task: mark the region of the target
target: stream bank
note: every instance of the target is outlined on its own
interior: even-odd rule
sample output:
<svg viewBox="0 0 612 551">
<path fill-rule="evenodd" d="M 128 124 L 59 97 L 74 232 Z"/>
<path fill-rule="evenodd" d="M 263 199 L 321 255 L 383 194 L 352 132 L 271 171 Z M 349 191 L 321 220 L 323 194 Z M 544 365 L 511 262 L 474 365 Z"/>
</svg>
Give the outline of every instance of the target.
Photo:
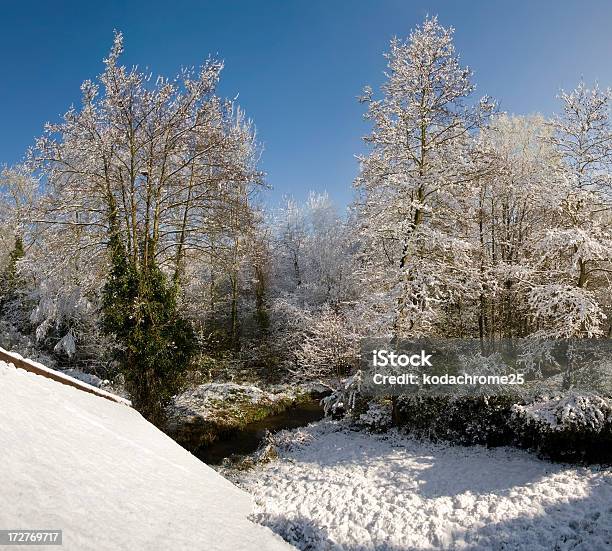
<svg viewBox="0 0 612 551">
<path fill-rule="evenodd" d="M 206 463 L 212 465 L 220 465 L 224 459 L 236 456 L 244 456 L 254 453 L 265 440 L 268 434 L 277 432 L 284 429 L 292 429 L 305 426 L 312 422 L 321 420 L 324 416 L 324 411 L 318 400 L 306 399 L 281 412 L 247 424 L 242 428 L 230 434 L 227 434 L 208 445 L 202 446 L 194 451 L 194 455 Z"/>
<path fill-rule="evenodd" d="M 264 390 L 255 386 L 232 383 L 206 383 L 189 390 L 176 397 L 168 410 L 166 433 L 181 445 L 205 461 L 215 463 L 232 454 L 246 454 L 255 450 L 268 431 L 273 432 L 281 429 L 302 426 L 323 417 L 323 410 L 319 403 L 320 399 L 330 391 L 322 385 L 294 386 L 277 386 Z"/>
</svg>

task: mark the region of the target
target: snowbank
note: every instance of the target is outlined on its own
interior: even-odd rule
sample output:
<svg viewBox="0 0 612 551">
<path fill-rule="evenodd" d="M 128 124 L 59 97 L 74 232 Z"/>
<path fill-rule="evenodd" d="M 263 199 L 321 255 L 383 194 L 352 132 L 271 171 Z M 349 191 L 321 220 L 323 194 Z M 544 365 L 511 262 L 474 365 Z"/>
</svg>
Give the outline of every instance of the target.
<svg viewBox="0 0 612 551">
<path fill-rule="evenodd" d="M 128 550 L 286 550 L 292 548 L 267 529 L 246 520 L 252 508 L 251 498 L 186 451 L 144 419 L 133 409 L 0 362 L 0 529 L 63 529 L 63 549 L 83 551 Z"/>
<path fill-rule="evenodd" d="M 612 471 L 600 468 L 582 468 L 542 461 L 524 451 L 512 449 L 437 445 L 406 438 L 392 431 L 383 436 L 348 430 L 342 423 L 324 421 L 305 428 L 276 434 L 273 438 L 281 459 L 236 475 L 239 483 L 254 494 L 258 507 L 255 519 L 274 530 L 304 551 L 400 551 L 436 549 L 549 551 L 553 549 L 592 551 L 612 548 Z"/>
</svg>

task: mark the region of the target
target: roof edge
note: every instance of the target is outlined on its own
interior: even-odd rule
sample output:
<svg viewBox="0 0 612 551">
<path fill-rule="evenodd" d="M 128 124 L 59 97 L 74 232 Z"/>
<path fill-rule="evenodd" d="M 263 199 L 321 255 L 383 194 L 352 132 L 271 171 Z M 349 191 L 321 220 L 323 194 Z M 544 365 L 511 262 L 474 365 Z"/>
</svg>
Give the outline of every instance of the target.
<svg viewBox="0 0 612 551">
<path fill-rule="evenodd" d="M 97 396 L 118 403 L 131 407 L 132 405 L 131 401 L 64 374 L 64 373 L 52 369 L 38 362 L 23 357 L 17 353 L 8 351 L 0 347 L 0 360 L 13 364 L 14 366 L 36 374 L 53 380 L 57 382 Z"/>
</svg>

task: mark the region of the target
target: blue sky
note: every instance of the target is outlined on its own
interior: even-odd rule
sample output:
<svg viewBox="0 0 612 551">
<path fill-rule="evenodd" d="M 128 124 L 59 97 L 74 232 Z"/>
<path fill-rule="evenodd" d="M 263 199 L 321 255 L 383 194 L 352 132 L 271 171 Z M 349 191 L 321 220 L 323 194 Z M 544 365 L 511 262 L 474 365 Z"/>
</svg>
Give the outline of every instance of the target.
<svg viewBox="0 0 612 551">
<path fill-rule="evenodd" d="M 17 162 L 48 120 L 57 120 L 79 96 L 79 85 L 84 79 L 95 77 L 102 69 L 101 61 L 111 45 L 113 28 L 125 33 L 125 63 L 146 66 L 155 73 L 173 75 L 180 66 L 198 64 L 211 53 L 226 61 L 220 91 L 224 96 L 235 97 L 254 121 L 264 148 L 261 165 L 273 187 L 267 202 L 276 203 L 286 192 L 302 200 L 310 189 L 328 192 L 341 206 L 351 201 L 351 184 L 358 168 L 354 155 L 364 150 L 360 139 L 369 130 L 362 118 L 364 108 L 355 101 L 364 85 L 380 86 L 386 64 L 382 56 L 392 36 L 404 36 L 428 14 L 437 14 L 442 24 L 456 27 L 456 42 L 463 61 L 474 69 L 478 94 L 495 96 L 504 111 L 520 114 L 539 112 L 550 115 L 557 107 L 555 97 L 561 87 L 571 88 L 583 77 L 588 83 L 598 80 L 604 87 L 612 84 L 612 1 L 495 1 L 323 0 L 161 1 L 41 2 L 3 2 L 0 30 L 0 164 Z"/>
</svg>

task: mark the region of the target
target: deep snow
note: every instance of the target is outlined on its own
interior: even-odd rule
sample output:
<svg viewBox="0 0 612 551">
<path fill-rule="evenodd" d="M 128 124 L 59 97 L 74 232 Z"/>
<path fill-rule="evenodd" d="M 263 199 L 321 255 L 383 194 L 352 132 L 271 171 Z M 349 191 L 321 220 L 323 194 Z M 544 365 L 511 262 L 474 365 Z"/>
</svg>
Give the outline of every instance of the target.
<svg viewBox="0 0 612 551">
<path fill-rule="evenodd" d="M 295 431 L 285 431 L 273 436 L 281 459 L 236 475 L 238 483 L 255 495 L 257 510 L 253 518 L 270 527 L 301 549 L 354 551 L 358 550 L 399 551 L 422 549 L 461 549 L 545 551 L 571 549 L 589 551 L 612 549 L 612 471 L 599 468 L 586 468 L 546 462 L 526 452 L 508 448 L 458 447 L 418 442 L 393 432 L 378 436 L 350 430 L 340 422 L 323 421 Z"/>
<path fill-rule="evenodd" d="M 0 529 L 63 529 L 63 549 L 80 551 L 139 550 L 286 550 L 292 548 L 267 529 L 246 519 L 252 509 L 251 498 L 182 448 L 126 405 L 115 403 L 0 362 Z"/>
</svg>

